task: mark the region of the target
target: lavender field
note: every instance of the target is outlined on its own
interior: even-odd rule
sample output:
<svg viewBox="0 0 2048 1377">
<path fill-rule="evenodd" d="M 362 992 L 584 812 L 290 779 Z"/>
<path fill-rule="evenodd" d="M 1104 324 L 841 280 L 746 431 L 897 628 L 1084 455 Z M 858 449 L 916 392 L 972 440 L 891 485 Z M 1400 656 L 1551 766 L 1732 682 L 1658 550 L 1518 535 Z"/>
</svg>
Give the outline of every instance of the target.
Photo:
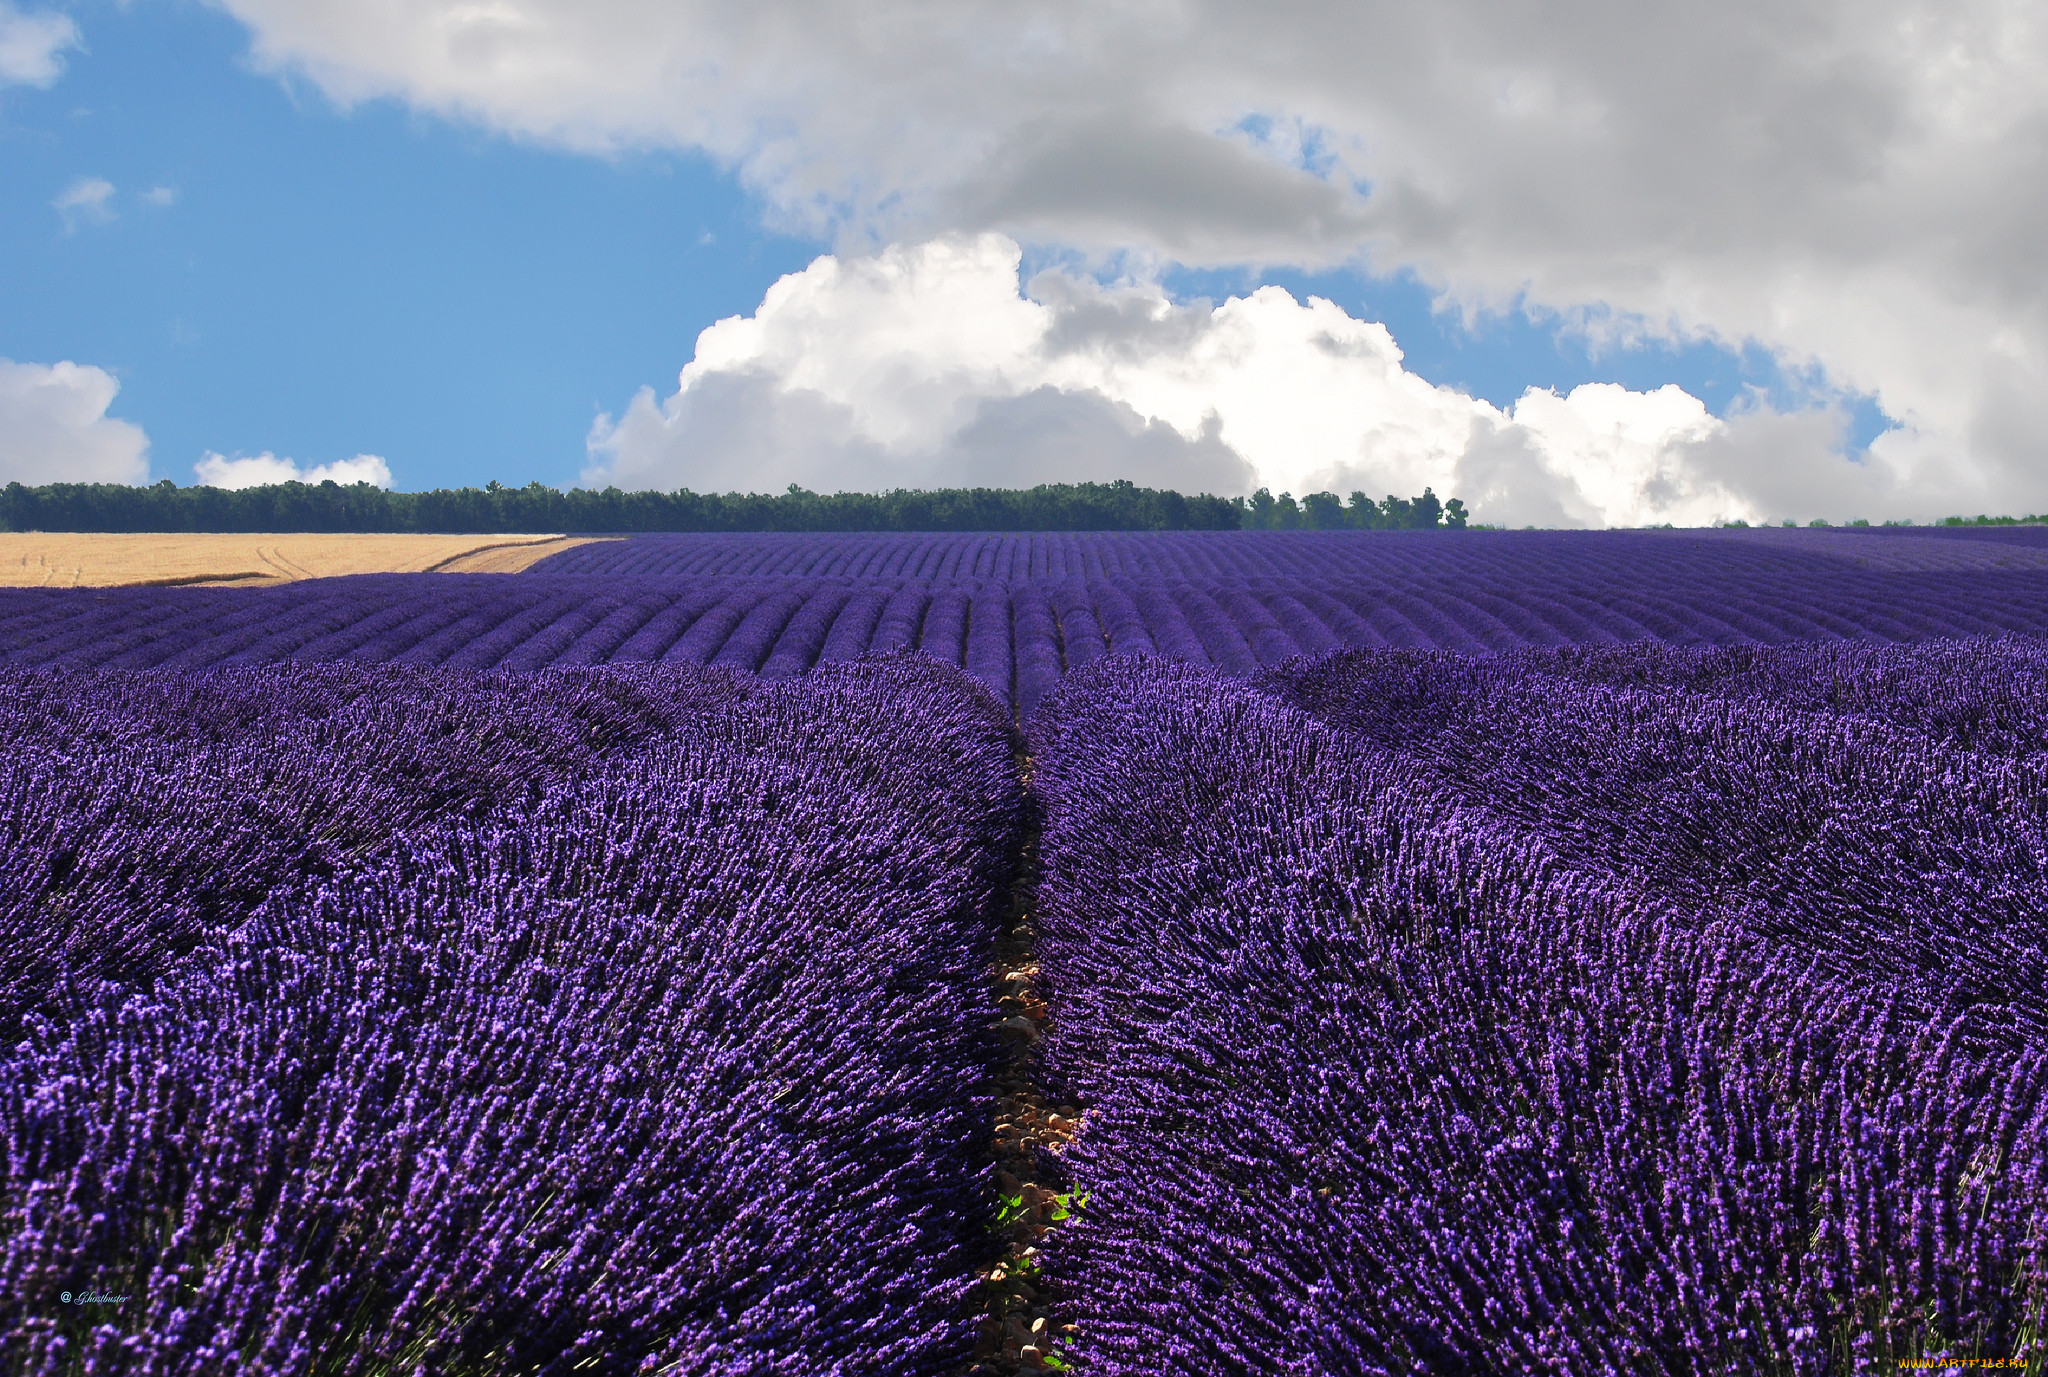
<svg viewBox="0 0 2048 1377">
<path fill-rule="evenodd" d="M 1894 530 L 651 537 L 581 546 L 517 576 L 361 576 L 269 588 L 0 593 L 0 1370 L 12 1373 L 1440 1373 L 1849 1374 L 1968 1359 L 2048 1367 L 2048 532 Z"/>
<path fill-rule="evenodd" d="M 873 652 L 914 650 L 963 668 L 1024 717 L 1064 674 L 1111 655 L 1163 656 L 1247 676 L 1297 655 L 1366 648 L 1438 649 L 1485 657 L 1524 648 L 1641 643 L 1717 646 L 1846 640 L 1884 642 L 2048 631 L 2048 529 L 1928 530 L 1372 533 L 1201 532 L 1086 535 L 724 535 L 644 537 L 579 546 L 515 576 L 367 575 L 259 589 L 0 590 L 0 665 L 179 669 L 286 661 L 343 661 L 514 670 L 638 661 L 722 665 L 778 679 Z"/>
</svg>

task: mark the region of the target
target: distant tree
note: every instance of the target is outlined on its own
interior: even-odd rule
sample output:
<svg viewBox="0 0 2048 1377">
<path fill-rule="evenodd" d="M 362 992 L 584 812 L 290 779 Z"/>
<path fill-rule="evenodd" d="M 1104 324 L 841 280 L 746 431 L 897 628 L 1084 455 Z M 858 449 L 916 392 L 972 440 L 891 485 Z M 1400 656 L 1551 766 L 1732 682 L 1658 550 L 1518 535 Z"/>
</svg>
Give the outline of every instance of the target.
<svg viewBox="0 0 2048 1377">
<path fill-rule="evenodd" d="M 1436 529 L 1440 523 L 1443 508 L 1432 489 L 1426 486 L 1422 496 L 1414 500 L 1410 512 L 1410 527 L 1416 529 Z"/>
<path fill-rule="evenodd" d="M 1302 523 L 1306 528 L 1316 530 L 1335 530 L 1344 529 L 1349 525 L 1341 500 L 1332 492 L 1317 492 L 1306 495 L 1301 501 Z"/>
<path fill-rule="evenodd" d="M 1269 530 L 1278 528 L 1276 510 L 1277 504 L 1269 489 L 1260 486 L 1251 496 L 1247 505 L 1245 527 L 1249 529 Z"/>
</svg>

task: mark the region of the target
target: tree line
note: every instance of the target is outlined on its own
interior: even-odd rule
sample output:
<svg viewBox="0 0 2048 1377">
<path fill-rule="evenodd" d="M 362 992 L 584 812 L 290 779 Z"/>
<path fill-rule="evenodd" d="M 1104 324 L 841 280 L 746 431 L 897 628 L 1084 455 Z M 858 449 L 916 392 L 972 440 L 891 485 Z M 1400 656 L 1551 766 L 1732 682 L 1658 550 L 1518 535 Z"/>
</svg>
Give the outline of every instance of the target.
<svg viewBox="0 0 2048 1377">
<path fill-rule="evenodd" d="M 1051 484 L 1020 490 L 979 488 L 821 494 L 793 485 L 780 495 L 571 489 L 562 491 L 537 483 L 397 493 L 366 484 L 292 483 L 237 489 L 178 485 L 166 480 L 145 488 L 111 484 L 8 485 L 0 495 L 0 529 L 11 531 L 245 533 L 305 532 L 487 534 L 541 532 L 616 534 L 667 532 L 881 532 L 1463 528 L 1466 514 L 1458 499 L 1441 504 L 1429 489 L 1414 500 L 1387 498 L 1378 505 L 1353 492 L 1349 508 L 1331 493 L 1274 497 L 1263 488 L 1247 500 L 1139 487 L 1130 482 Z"/>
<path fill-rule="evenodd" d="M 1468 515 L 1461 500 L 1440 501 L 1427 486 L 1421 497 L 1403 500 L 1390 494 L 1376 504 L 1360 491 L 1352 491 L 1347 505 L 1332 492 L 1311 493 L 1298 501 L 1286 492 L 1276 498 L 1262 487 L 1248 499 L 1239 499 L 1242 529 L 1281 530 L 1370 530 L 1465 529 Z"/>
</svg>

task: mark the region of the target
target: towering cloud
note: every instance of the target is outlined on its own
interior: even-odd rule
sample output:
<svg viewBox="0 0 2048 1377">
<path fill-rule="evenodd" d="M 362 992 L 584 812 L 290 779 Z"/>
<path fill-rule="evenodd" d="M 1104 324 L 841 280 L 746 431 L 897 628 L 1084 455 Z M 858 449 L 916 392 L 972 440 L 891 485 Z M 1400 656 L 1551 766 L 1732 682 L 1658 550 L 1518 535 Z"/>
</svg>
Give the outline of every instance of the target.
<svg viewBox="0 0 2048 1377">
<path fill-rule="evenodd" d="M 753 316 L 728 318 L 703 332 L 672 396 L 643 389 L 619 418 L 601 417 L 591 432 L 587 481 L 637 487 L 772 491 L 792 482 L 823 490 L 1128 479 L 1148 484 L 1235 494 L 1263 485 L 1276 490 L 1461 494 L 1481 519 L 1512 524 L 1583 525 L 1705 522 L 1861 510 L 1880 497 L 1926 501 L 1926 494 L 1880 493 L 1884 475 L 1840 455 L 1839 418 L 1827 413 L 1785 416 L 1758 409 L 1723 421 L 1675 385 L 1647 393 L 1596 383 L 1562 396 L 1533 389 L 1506 411 L 1412 375 L 1385 327 L 1355 319 L 1327 300 L 1300 301 L 1276 286 L 1220 303 L 1175 304 L 1155 285 L 1102 286 L 1092 279 L 1048 271 L 1020 290 L 1018 245 L 988 234 L 895 247 L 871 257 L 826 257 L 774 284 Z"/>
</svg>

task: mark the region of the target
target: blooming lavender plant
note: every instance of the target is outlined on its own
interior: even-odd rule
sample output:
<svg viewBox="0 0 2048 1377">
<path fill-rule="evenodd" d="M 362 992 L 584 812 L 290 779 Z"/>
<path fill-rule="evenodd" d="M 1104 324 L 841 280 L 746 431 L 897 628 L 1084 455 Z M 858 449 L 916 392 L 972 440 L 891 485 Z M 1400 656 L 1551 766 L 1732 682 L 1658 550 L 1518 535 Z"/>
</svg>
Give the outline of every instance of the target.
<svg viewBox="0 0 2048 1377">
<path fill-rule="evenodd" d="M 1005 586 L 989 582 L 978 588 L 973 595 L 965 644 L 964 668 L 1007 707 L 1014 702 L 1014 654 L 1012 640 L 1012 601 Z"/>
<path fill-rule="evenodd" d="M 328 666 L 188 677 L 14 674 L 0 688 L 12 741 L 44 748 L 0 754 L 7 911 L 59 957 L 41 989 L 15 991 L 18 1019 L 0 1061 L 0 1353 L 16 1372 L 945 1372 L 965 1361 L 974 1266 L 992 1253 L 975 1159 L 988 1114 L 976 1091 L 998 1054 L 980 1011 L 985 943 L 1013 858 L 1021 802 L 1002 713 L 955 671 L 910 658 L 839 666 L 792 685 L 667 666 L 493 677 Z M 146 924 L 156 905 L 195 884 L 214 900 L 186 906 L 181 943 L 122 964 L 73 952 L 83 926 Z M 106 830 L 143 854 L 126 871 Z M 78 816 L 92 798 L 121 815 Z"/>
<path fill-rule="evenodd" d="M 1044 590 L 1035 585 L 1024 585 L 1014 594 L 1014 619 L 1012 624 L 1015 641 L 1017 706 L 1020 716 L 1028 718 L 1041 698 L 1055 687 L 1064 670 L 1060 623 Z M 1095 658 L 1100 658 L 1101 645 L 1099 639 L 1094 644 Z"/>
<path fill-rule="evenodd" d="M 2048 821 L 2037 801 L 2048 794 L 2048 758 L 1998 759 L 1954 749 L 1865 712 L 1839 713 L 1813 702 L 1792 709 L 1775 693 L 1709 695 L 1543 674 L 1552 656 L 1482 663 L 1450 656 L 1358 653 L 1303 663 L 1268 680 L 1309 711 L 1424 768 L 1438 787 L 1515 828 L 1543 836 L 1559 856 L 1669 899 L 1686 913 L 1730 915 L 1859 979 L 1879 980 L 1939 1007 L 1968 1012 L 1982 1035 L 2048 1041 L 2048 998 L 2035 974 L 2048 956 Z M 1825 653 L 1791 647 L 1712 657 L 1784 668 L 1743 675 L 1743 683 L 1782 683 Z M 1894 667 L 1925 657 L 1931 670 L 1954 662 L 1955 649 L 1888 648 L 1884 657 Z M 2003 642 L 1962 652 L 2029 666 L 2039 647 Z M 1617 661 L 1677 666 L 1699 655 L 1669 652 Z M 1835 662 L 1875 650 L 1825 652 Z"/>
<path fill-rule="evenodd" d="M 1065 1166 L 1092 1203 L 1047 1249 L 1046 1271 L 1081 1330 L 1074 1349 L 1092 1372 L 1843 1372 L 1885 1368 L 1909 1357 L 2038 1357 L 2048 1282 L 2048 1046 L 1985 1040 L 1972 1008 L 1934 1007 L 1888 973 L 1886 951 L 1854 969 L 1733 915 L 1695 913 L 1611 858 L 1618 843 L 1570 852 L 1565 818 L 1533 828 L 1509 806 L 1474 806 L 1425 756 L 1322 721 L 1269 692 L 1182 665 L 1113 659 L 1067 681 L 1035 718 L 1036 776 L 1045 804 L 1039 952 L 1055 1003 L 1046 1068 L 1093 1108 Z M 1525 759 L 1524 789 L 1496 780 L 1496 804 L 1543 796 L 1551 786 Z M 1705 863 L 1681 847 L 1672 866 Z"/>
<path fill-rule="evenodd" d="M 1055 585 L 1050 591 L 1050 604 L 1058 621 L 1062 660 L 1068 668 L 1080 668 L 1110 653 L 1110 639 L 1084 585 L 1076 582 Z M 1021 648 L 1025 638 L 1020 631 L 1019 642 Z"/>
<path fill-rule="evenodd" d="M 2048 741 L 2048 639 L 2015 636 L 2000 639 L 1976 638 L 1913 646 L 1832 644 L 1766 651 L 1756 647 L 1734 647 L 1701 653 L 1679 653 L 1650 643 L 1611 651 L 1578 650 L 1521 661 L 1526 672 L 1558 675 L 1593 683 L 1658 690 L 1675 689 L 1722 698 L 1773 703 L 1785 709 L 1867 718 L 1924 736 L 1939 747 L 1997 756 L 2039 753 Z"/>
<path fill-rule="evenodd" d="M 202 676 L 14 670 L 0 677 L 0 812 L 6 877 L 0 895 L 0 1037 L 12 1031 L 55 979 L 152 980 L 166 959 L 284 884 L 327 875 L 385 850 L 394 836 L 431 818 L 482 817 L 555 777 L 643 747 L 678 724 L 737 691 L 710 679 L 653 697 L 619 679 L 562 681 L 552 694 L 537 694 L 520 679 L 458 677 L 444 672 L 331 665 L 286 674 L 234 669 Z"/>
</svg>

